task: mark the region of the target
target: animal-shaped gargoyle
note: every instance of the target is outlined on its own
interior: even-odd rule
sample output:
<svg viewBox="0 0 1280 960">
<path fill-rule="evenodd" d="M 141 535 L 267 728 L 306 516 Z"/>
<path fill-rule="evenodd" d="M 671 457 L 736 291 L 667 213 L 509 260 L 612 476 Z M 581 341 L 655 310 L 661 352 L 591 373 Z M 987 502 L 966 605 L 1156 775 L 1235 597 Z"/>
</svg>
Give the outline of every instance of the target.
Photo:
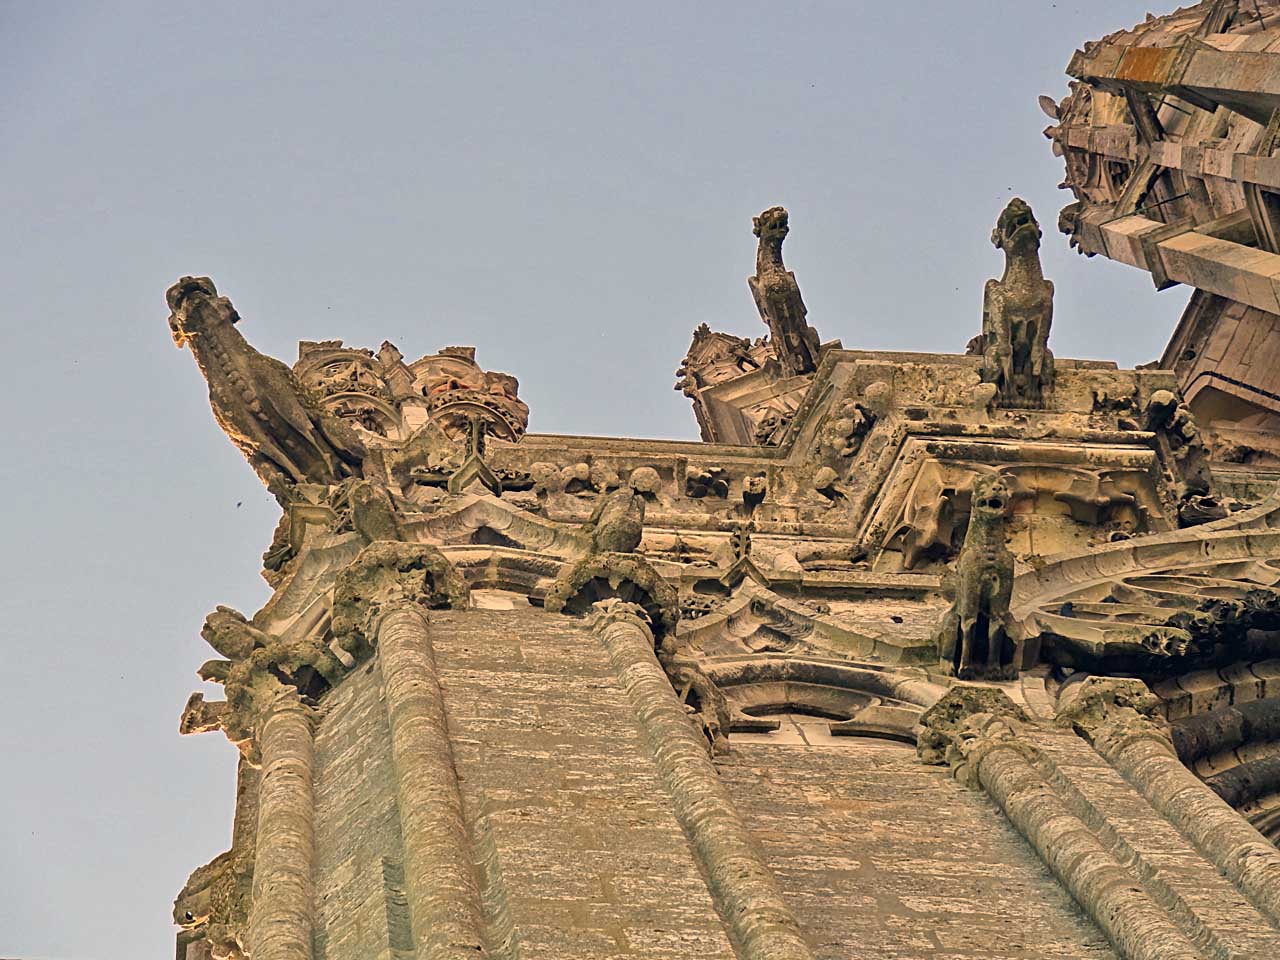
<svg viewBox="0 0 1280 960">
<path fill-rule="evenodd" d="M 950 581 L 954 596 L 952 604 L 941 620 L 936 635 L 941 663 L 962 679 L 1001 679 L 1016 676 L 1015 654 L 1019 632 L 1010 615 L 1010 602 L 1013 584 L 1014 558 L 1005 543 L 1005 517 L 1011 495 L 1003 479 L 997 476 L 983 475 L 974 480 L 971 496 L 971 509 L 967 532 Z"/>
<path fill-rule="evenodd" d="M 806 321 L 807 310 L 803 302 L 794 274 L 786 269 L 782 257 L 782 244 L 789 231 L 787 210 L 782 207 L 771 207 L 753 219 L 753 234 L 759 238 L 756 265 L 756 275 L 748 279 L 760 316 L 769 328 L 774 351 L 785 375 L 789 377 L 810 373 L 816 370 L 820 344 L 818 334 Z"/>
<path fill-rule="evenodd" d="M 600 497 L 589 519 L 583 526 L 583 531 L 590 539 L 590 553 L 632 553 L 639 547 L 642 539 L 646 508 L 645 498 L 635 489 L 633 482 Z"/>
<path fill-rule="evenodd" d="M 1001 280 L 988 280 L 984 292 L 983 331 L 976 344 L 982 357 L 981 379 L 997 386 L 997 403 L 1005 407 L 1041 408 L 1054 382 L 1054 359 L 1047 346 L 1052 318 L 1054 287 L 1043 275 L 1039 255 L 1041 231 L 1029 205 L 1015 197 L 1004 209 L 992 234 L 992 243 L 1005 254 L 1005 269 Z"/>
<path fill-rule="evenodd" d="M 169 324 L 177 346 L 189 346 L 209 386 L 210 401 L 217 422 L 270 489 L 277 492 L 280 484 L 308 483 L 331 484 L 350 476 L 359 476 L 366 449 L 349 425 L 323 409 L 286 365 L 255 350 L 235 328 L 239 316 L 228 298 L 220 297 L 209 278 L 184 277 L 168 290 Z"/>
</svg>

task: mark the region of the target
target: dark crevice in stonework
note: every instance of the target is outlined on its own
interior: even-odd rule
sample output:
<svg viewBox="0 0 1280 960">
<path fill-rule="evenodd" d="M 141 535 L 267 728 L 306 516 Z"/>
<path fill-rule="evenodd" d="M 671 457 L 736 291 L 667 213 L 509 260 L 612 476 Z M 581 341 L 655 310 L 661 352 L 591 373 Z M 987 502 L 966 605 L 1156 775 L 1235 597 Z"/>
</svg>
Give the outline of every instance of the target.
<svg viewBox="0 0 1280 960">
<path fill-rule="evenodd" d="M 318 672 L 310 666 L 304 666 L 295 670 L 290 674 L 283 671 L 274 665 L 269 667 L 272 674 L 283 683 L 296 688 L 300 696 L 305 700 L 315 705 L 331 688 L 330 683 Z"/>
<path fill-rule="evenodd" d="M 519 938 L 511 908 L 496 841 L 486 812 L 482 812 L 469 823 L 485 919 L 485 935 L 491 960 L 519 960 L 520 954 Z M 464 808 L 468 805 L 464 797 Z"/>
<path fill-rule="evenodd" d="M 411 960 L 415 956 L 409 906 L 406 892 L 403 864 L 395 859 L 384 857 L 382 863 L 388 945 L 394 960 Z"/>
<path fill-rule="evenodd" d="M 470 536 L 470 542 L 475 545 L 499 546 L 515 549 L 523 549 L 523 545 L 517 541 L 487 526 L 481 526 Z"/>
<path fill-rule="evenodd" d="M 614 588 L 606 578 L 596 577 L 588 581 L 577 594 L 572 597 L 565 603 L 564 612 L 576 616 L 582 616 L 588 613 L 594 604 L 601 601 L 615 598 L 625 602 L 638 604 L 648 612 L 656 608 L 654 601 L 650 594 L 639 585 L 630 580 L 623 580 Z"/>
</svg>

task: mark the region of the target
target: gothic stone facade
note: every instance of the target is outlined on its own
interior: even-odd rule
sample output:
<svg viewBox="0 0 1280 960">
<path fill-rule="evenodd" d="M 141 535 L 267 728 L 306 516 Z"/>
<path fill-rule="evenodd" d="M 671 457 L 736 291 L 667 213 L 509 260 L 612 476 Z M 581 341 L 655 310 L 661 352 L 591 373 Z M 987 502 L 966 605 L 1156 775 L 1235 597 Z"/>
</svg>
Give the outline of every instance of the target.
<svg viewBox="0 0 1280 960">
<path fill-rule="evenodd" d="M 226 688 L 223 701 L 193 694 L 181 716 L 183 732 L 223 731 L 240 750 L 232 848 L 195 872 L 175 902 L 178 960 L 355 960 L 645 958 L 1255 958 L 1280 956 L 1280 497 L 1274 341 L 1280 334 L 1273 155 L 1280 138 L 1280 4 L 1205 3 L 1087 46 L 1071 60 L 1072 94 L 1045 102 L 1076 199 L 1061 219 L 1076 244 L 1196 288 L 1163 363 L 1144 370 L 1054 356 L 1049 348 L 1054 286 L 1040 272 L 1041 228 L 1019 200 L 999 215 L 992 238 L 1004 269 L 987 287 L 964 354 L 864 352 L 820 340 L 782 255 L 788 212 L 774 207 L 754 219 L 759 251 L 749 285 L 768 335 L 752 341 L 699 327 L 678 376 L 702 431 L 701 443 L 530 434 L 516 378 L 482 369 L 470 348 L 452 347 L 410 363 L 395 349 L 304 342 L 292 369 L 249 346 L 232 305 L 206 278 L 184 278 L 168 292 L 171 330 L 207 378 L 214 415 L 279 502 L 283 513 L 263 565 L 275 595 L 252 617 L 219 606 L 202 630 L 216 654 L 198 673 Z"/>
</svg>

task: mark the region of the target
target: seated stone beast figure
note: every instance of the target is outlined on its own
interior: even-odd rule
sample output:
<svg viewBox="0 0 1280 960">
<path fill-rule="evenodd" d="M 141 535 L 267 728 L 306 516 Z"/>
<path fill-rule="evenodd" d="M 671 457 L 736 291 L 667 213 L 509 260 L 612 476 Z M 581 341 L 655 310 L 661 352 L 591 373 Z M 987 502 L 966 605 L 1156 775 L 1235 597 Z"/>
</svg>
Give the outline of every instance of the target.
<svg viewBox="0 0 1280 960">
<path fill-rule="evenodd" d="M 280 496 L 280 484 L 306 483 L 331 484 L 350 476 L 359 476 L 366 448 L 346 422 L 324 411 L 285 364 L 254 349 L 234 327 L 240 317 L 227 297 L 219 297 L 211 279 L 184 277 L 168 290 L 169 324 L 177 346 L 189 346 L 209 386 L 210 401 L 216 420 L 235 445 L 239 447 L 268 488 Z"/>
<path fill-rule="evenodd" d="M 936 636 L 941 662 L 961 679 L 1001 679 L 1016 676 L 1015 656 L 1017 632 L 1009 612 L 1015 560 L 1005 544 L 1005 513 L 1009 503 L 1009 489 L 999 476 L 980 476 L 973 482 L 968 529 L 951 578 L 954 601 L 941 620 Z"/>
<path fill-rule="evenodd" d="M 769 328 L 772 346 L 785 376 L 790 377 L 810 373 L 816 370 L 820 351 L 819 335 L 806 321 L 807 312 L 794 273 L 786 269 L 782 255 L 782 245 L 789 231 L 788 212 L 783 207 L 771 207 L 753 219 L 753 234 L 759 238 L 755 276 L 747 279 L 762 319 Z"/>
<path fill-rule="evenodd" d="M 981 374 L 983 381 L 996 384 L 998 404 L 1011 407 L 1041 407 L 1054 382 L 1054 359 L 1047 346 L 1052 318 L 1054 285 L 1043 277 L 1039 256 L 1041 231 L 1029 205 L 1016 197 L 1004 209 L 992 234 L 992 243 L 1005 254 L 1006 262 L 1002 279 L 988 281 L 984 291 L 983 332 L 973 345 L 983 358 Z"/>
</svg>

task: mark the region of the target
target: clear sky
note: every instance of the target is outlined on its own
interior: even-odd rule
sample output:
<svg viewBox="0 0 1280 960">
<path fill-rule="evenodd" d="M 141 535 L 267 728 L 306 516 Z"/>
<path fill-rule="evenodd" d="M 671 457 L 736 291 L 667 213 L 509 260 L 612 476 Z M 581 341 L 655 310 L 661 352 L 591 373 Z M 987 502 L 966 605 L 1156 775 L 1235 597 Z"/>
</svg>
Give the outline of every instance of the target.
<svg viewBox="0 0 1280 960">
<path fill-rule="evenodd" d="M 792 232 L 785 249 L 818 331 L 851 347 L 959 352 L 980 327 L 981 287 L 1003 264 L 988 238 L 1001 207 L 1016 193 L 1032 203 L 1045 229 L 1043 260 L 1058 292 L 1051 345 L 1059 357 L 1113 358 L 1125 366 L 1157 358 L 1187 297 L 1185 288 L 1157 294 L 1145 273 L 1072 253 L 1055 228 L 1063 170 L 1043 136 L 1037 94 L 1065 94 L 1064 66 L 1077 45 L 1142 20 L 1149 0 L 914 2 L 375 3 L 51 2 L 0 0 L 0 336 L 12 366 L 0 382 L 5 414 L 0 616 L 0 957 L 117 960 L 172 956 L 171 902 L 190 871 L 228 846 L 235 754 L 218 734 L 179 738 L 178 714 L 209 651 L 197 635 L 204 615 L 221 602 L 252 613 L 269 595 L 257 572 L 278 510 L 211 418 L 204 381 L 168 335 L 164 290 L 182 274 L 210 275 L 241 312 L 243 333 L 260 349 L 293 362 L 298 339 L 338 338 L 371 348 L 390 338 L 409 359 L 451 344 L 475 344 L 481 365 L 518 375 L 535 431 L 696 438 L 694 419 L 672 376 L 698 323 L 752 337 L 764 334 L 745 280 L 755 266 L 751 216 L 776 203 L 790 208 Z"/>
</svg>

